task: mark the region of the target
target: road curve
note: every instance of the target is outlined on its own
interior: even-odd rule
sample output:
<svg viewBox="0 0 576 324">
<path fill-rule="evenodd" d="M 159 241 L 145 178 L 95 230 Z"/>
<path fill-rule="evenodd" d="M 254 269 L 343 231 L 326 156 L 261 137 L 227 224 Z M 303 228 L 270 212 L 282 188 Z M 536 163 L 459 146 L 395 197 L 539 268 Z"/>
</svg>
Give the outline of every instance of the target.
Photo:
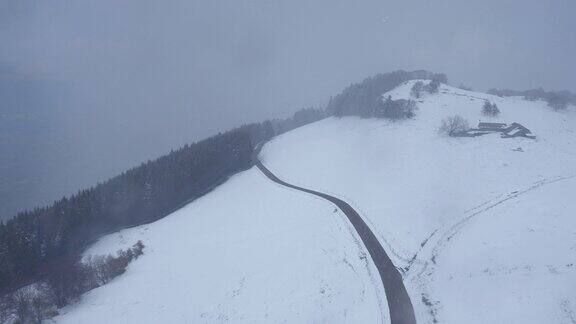
<svg viewBox="0 0 576 324">
<path fill-rule="evenodd" d="M 271 180 L 284 186 L 311 194 L 325 199 L 333 203 L 342 210 L 356 230 L 368 251 L 379 272 L 384 287 L 390 314 L 390 319 L 392 324 L 415 324 L 416 322 L 413 307 L 410 299 L 402 280 L 402 277 L 371 230 L 355 210 L 349 204 L 338 198 L 319 192 L 290 184 L 280 179 L 264 166 L 258 158 L 258 154 L 261 148 L 261 144 L 256 147 L 253 158 L 255 164 L 262 173 Z"/>
</svg>

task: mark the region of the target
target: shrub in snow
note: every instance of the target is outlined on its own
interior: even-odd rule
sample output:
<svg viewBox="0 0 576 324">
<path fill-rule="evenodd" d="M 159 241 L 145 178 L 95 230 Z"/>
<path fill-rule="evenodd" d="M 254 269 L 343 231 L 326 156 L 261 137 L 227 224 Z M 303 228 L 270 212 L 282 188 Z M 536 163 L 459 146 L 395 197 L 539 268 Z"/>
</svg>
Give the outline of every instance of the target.
<svg viewBox="0 0 576 324">
<path fill-rule="evenodd" d="M 32 294 L 31 290 L 27 287 L 25 287 L 16 291 L 13 295 L 11 302 L 14 308 L 14 313 L 19 321 L 25 323 L 30 320 L 32 316 L 31 305 Z"/>
<path fill-rule="evenodd" d="M 32 318 L 34 323 L 40 323 L 44 320 L 52 316 L 54 312 L 52 311 L 54 303 L 53 302 L 54 300 L 52 292 L 49 287 L 44 284 L 36 286 L 36 290 L 32 295 L 30 301 L 30 307 Z"/>
<path fill-rule="evenodd" d="M 0 298 L 0 323 L 10 322 L 19 323 L 40 323 L 45 319 L 53 317 L 58 314 L 57 309 L 65 306 L 75 301 L 82 294 L 90 290 L 105 284 L 117 276 L 125 272 L 129 263 L 143 254 L 144 244 L 140 240 L 129 249 L 118 251 L 116 256 L 108 255 L 89 258 L 87 262 L 73 262 L 56 266 L 46 277 L 46 281 L 21 288 Z"/>
<path fill-rule="evenodd" d="M 0 302 L 0 323 L 8 322 L 13 323 L 40 323 L 45 319 L 49 318 L 52 313 L 53 303 L 53 296 L 48 286 L 44 284 L 35 284 L 21 288 L 9 295 L 3 296 Z"/>
<path fill-rule="evenodd" d="M 466 132 L 469 128 L 467 120 L 460 116 L 456 115 L 452 116 L 446 118 L 442 120 L 441 125 L 439 129 L 439 133 L 447 135 L 452 137 L 457 136 Z"/>
<path fill-rule="evenodd" d="M 496 104 L 492 103 L 488 102 L 490 101 L 485 101 L 482 109 L 482 113 L 484 116 L 493 117 L 497 116 L 500 112 L 499 109 Z"/>
<path fill-rule="evenodd" d="M 85 264 L 87 274 L 85 280 L 89 284 L 86 286 L 92 286 L 89 289 L 103 285 L 107 283 L 114 278 L 124 273 L 129 263 L 143 254 L 144 244 L 139 240 L 133 247 L 127 250 L 119 250 L 116 257 L 111 255 L 103 256 L 90 257 Z"/>
<path fill-rule="evenodd" d="M 411 91 L 411 95 L 416 98 L 420 98 L 421 97 L 421 93 L 424 87 L 424 83 L 422 81 L 418 81 L 412 86 Z"/>
<path fill-rule="evenodd" d="M 380 118 L 384 118 L 389 119 L 394 121 L 404 119 L 413 118 L 417 109 L 416 104 L 413 100 L 400 99 L 398 100 L 392 100 L 391 96 L 389 96 L 384 100 L 380 101 L 375 113 L 375 117 Z"/>
</svg>

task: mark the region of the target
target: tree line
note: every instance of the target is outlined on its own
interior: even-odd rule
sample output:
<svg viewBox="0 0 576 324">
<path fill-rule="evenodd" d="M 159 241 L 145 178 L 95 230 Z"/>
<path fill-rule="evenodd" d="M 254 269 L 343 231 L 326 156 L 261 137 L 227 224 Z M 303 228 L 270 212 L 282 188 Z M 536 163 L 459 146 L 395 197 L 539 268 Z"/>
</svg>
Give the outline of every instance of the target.
<svg viewBox="0 0 576 324">
<path fill-rule="evenodd" d="M 143 254 L 144 244 L 140 240 L 127 250 L 118 250 L 116 256 L 112 255 L 89 257 L 84 261 L 77 260 L 69 264 L 64 264 L 58 267 L 58 271 L 51 272 L 44 280 L 19 288 L 13 292 L 0 297 L 0 323 L 40 324 L 45 319 L 58 315 L 58 309 L 70 304 L 78 299 L 83 293 L 106 284 L 114 278 L 124 273 L 129 263 Z"/>
<path fill-rule="evenodd" d="M 537 100 L 542 100 L 547 102 L 548 106 L 555 110 L 565 110 L 571 104 L 576 106 L 576 94 L 566 90 L 560 91 L 546 91 L 541 87 L 541 88 L 522 91 L 503 89 L 490 89 L 487 93 L 502 97 L 509 96 L 522 96 L 524 99 L 532 101 Z"/>
<path fill-rule="evenodd" d="M 213 186 L 226 180 L 231 174 L 251 167 L 251 157 L 252 147 L 250 135 L 240 129 L 236 129 L 181 148 L 156 160 L 144 163 L 94 187 L 82 190 L 70 197 L 62 198 L 50 206 L 20 213 L 0 226 L 0 289 L 20 285 L 50 272 L 52 268 L 103 234 L 123 228 L 156 220 L 172 211 L 189 200 L 200 196 L 210 190 Z"/>
<path fill-rule="evenodd" d="M 366 79 L 359 83 L 352 84 L 346 88 L 339 94 L 331 98 L 326 109 L 328 114 L 338 117 L 347 116 L 357 116 L 365 118 L 377 117 L 378 113 L 382 111 L 382 95 L 398 86 L 404 82 L 411 80 L 422 79 L 426 79 L 434 81 L 432 87 L 439 85 L 439 83 L 447 83 L 447 77 L 443 74 L 437 74 L 422 70 L 410 72 L 400 70 L 388 73 L 379 74 Z"/>
<path fill-rule="evenodd" d="M 245 125 L 185 146 L 155 160 L 148 161 L 119 175 L 93 187 L 82 190 L 69 197 L 65 197 L 48 206 L 21 212 L 5 223 L 0 222 L 0 296 L 22 286 L 48 277 L 63 265 L 73 263 L 85 247 L 101 236 L 124 228 L 151 222 L 160 219 L 189 202 L 205 194 L 237 172 L 249 169 L 253 165 L 252 156 L 254 145 L 278 134 L 325 117 L 321 109 L 307 108 L 299 111 L 289 118 Z"/>
<path fill-rule="evenodd" d="M 252 167 L 251 155 L 255 144 L 269 139 L 274 136 L 329 116 L 345 116 L 350 115 L 396 119 L 413 117 L 416 108 L 413 101 L 384 99 L 380 96 L 405 81 L 413 79 L 433 79 L 435 83 L 446 82 L 446 76 L 425 71 L 395 72 L 377 75 L 347 88 L 338 95 L 332 98 L 325 109 L 307 108 L 299 110 L 290 117 L 245 125 L 182 147 L 154 160 L 150 160 L 113 178 L 54 202 L 52 205 L 21 212 L 5 223 L 0 222 L 0 296 L 24 285 L 43 279 L 64 264 L 73 263 L 87 246 L 101 236 L 124 228 L 152 222 L 165 216 L 189 202 L 205 194 L 234 174 Z"/>
</svg>

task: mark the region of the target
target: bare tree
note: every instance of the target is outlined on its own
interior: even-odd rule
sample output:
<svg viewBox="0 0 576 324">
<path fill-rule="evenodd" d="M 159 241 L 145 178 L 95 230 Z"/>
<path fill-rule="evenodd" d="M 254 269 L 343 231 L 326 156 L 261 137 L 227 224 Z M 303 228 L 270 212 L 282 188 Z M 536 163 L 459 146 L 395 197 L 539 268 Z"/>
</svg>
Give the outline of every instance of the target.
<svg viewBox="0 0 576 324">
<path fill-rule="evenodd" d="M 114 278 L 125 272 L 129 263 L 143 254 L 144 244 L 140 240 L 129 249 L 117 251 L 117 257 L 112 255 L 91 257 L 84 263 L 78 261 L 62 264 L 46 276 L 46 282 L 39 283 L 19 289 L 11 294 L 0 298 L 0 324 L 14 318 L 20 323 L 40 323 L 45 319 L 55 316 L 57 312 L 56 308 L 64 307 L 78 298 L 81 294 L 94 288 L 105 284 Z"/>
<path fill-rule="evenodd" d="M 40 324 L 44 319 L 49 318 L 52 314 L 48 311 L 55 306 L 54 301 L 54 297 L 51 288 L 45 283 L 40 283 L 35 286 L 35 290 L 31 297 L 30 302 L 30 309 L 32 320 L 36 323 Z"/>
<path fill-rule="evenodd" d="M 85 281 L 89 281 L 89 285 L 96 286 L 100 286 L 109 282 L 109 281 L 125 272 L 129 263 L 143 254 L 144 245 L 140 240 L 129 249 L 117 251 L 117 256 L 115 257 L 111 255 L 101 256 L 94 256 L 87 259 L 86 264 L 87 271 L 89 274 Z"/>
<path fill-rule="evenodd" d="M 15 314 L 17 318 L 21 323 L 25 323 L 30 320 L 31 320 L 32 316 L 32 310 L 31 301 L 33 297 L 33 293 L 29 286 L 19 289 L 12 294 L 12 303 Z"/>
<path fill-rule="evenodd" d="M 87 264 L 88 268 L 90 268 L 96 283 L 96 287 L 106 284 L 110 279 L 109 271 L 108 269 L 108 265 L 106 261 L 107 257 L 105 256 L 101 255 L 99 256 L 95 256 L 90 259 Z M 108 255 L 109 259 L 112 256 Z"/>
<path fill-rule="evenodd" d="M 441 125 L 439 129 L 439 134 L 445 134 L 452 137 L 460 135 L 465 133 L 469 129 L 468 122 L 461 116 L 456 115 L 452 116 L 446 118 L 442 120 Z"/>
<path fill-rule="evenodd" d="M 112 255 L 102 256 L 95 257 L 91 266 L 95 272 L 99 285 L 103 285 L 107 283 L 114 278 L 123 273 L 124 273 L 127 266 L 131 259 L 126 252 L 122 251 L 122 252 L 119 251 L 120 256 L 114 258 Z"/>
<path fill-rule="evenodd" d="M 33 284 L 17 290 L 10 294 L 0 297 L 0 323 L 10 322 L 19 323 L 39 323 L 58 314 L 57 309 L 66 306 L 78 298 L 81 294 L 94 288 L 107 283 L 114 278 L 125 272 L 129 263 L 143 254 L 144 244 L 140 240 L 127 250 L 119 250 L 116 257 L 111 255 L 90 257 L 84 263 L 77 261 L 61 264 L 46 276 L 46 281 Z"/>
<path fill-rule="evenodd" d="M 95 258 L 99 257 L 88 256 L 86 260 L 83 263 L 84 274 L 83 278 L 85 290 L 90 290 L 98 287 L 101 285 L 98 276 L 95 264 L 96 264 Z"/>
<path fill-rule="evenodd" d="M 0 314 L 0 321 L 3 323 L 8 320 L 12 316 L 19 323 L 32 323 L 39 324 L 45 319 L 55 315 L 49 312 L 55 306 L 51 290 L 47 284 L 43 283 L 39 283 L 21 288 L 15 291 L 10 295 L 3 297 L 1 301 L 0 310 L 2 314 Z"/>
</svg>

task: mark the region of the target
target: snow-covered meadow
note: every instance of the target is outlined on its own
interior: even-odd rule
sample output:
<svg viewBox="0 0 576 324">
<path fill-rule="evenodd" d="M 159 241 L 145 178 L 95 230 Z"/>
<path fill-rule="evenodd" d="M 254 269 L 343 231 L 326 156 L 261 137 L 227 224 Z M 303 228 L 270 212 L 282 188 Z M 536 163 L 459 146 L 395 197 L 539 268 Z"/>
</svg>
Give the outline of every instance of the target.
<svg viewBox="0 0 576 324">
<path fill-rule="evenodd" d="M 325 201 L 272 183 L 255 168 L 237 175 L 211 193 L 163 219 L 154 223 L 119 232 L 105 237 L 89 250 L 87 254 L 106 254 L 131 245 L 139 239 L 145 243 L 144 255 L 129 265 L 128 271 L 108 284 L 87 293 L 79 303 L 62 310 L 62 315 L 52 320 L 58 323 L 349 323 L 375 323 L 388 321 L 388 310 L 381 282 L 363 247 L 345 221 L 345 216 Z"/>
<path fill-rule="evenodd" d="M 353 118 L 329 118 L 282 135 L 266 145 L 261 154 L 264 163 L 280 177 L 295 184 L 328 193 L 346 200 L 366 219 L 397 265 L 406 269 L 405 281 L 415 307 L 419 323 L 541 323 L 545 322 L 570 323 L 576 321 L 576 221 L 576 202 L 570 199 L 576 189 L 576 134 L 576 114 L 574 110 L 555 112 L 539 101 L 532 102 L 517 98 L 503 98 L 442 85 L 438 94 L 426 94 L 416 101 L 419 109 L 415 119 L 395 123 L 384 120 Z M 480 121 L 512 123 L 517 121 L 532 130 L 538 139 L 501 138 L 497 133 L 473 138 L 450 138 L 437 133 L 442 119 L 458 114 L 475 126 Z M 490 118 L 480 115 L 484 99 L 496 103 L 501 111 L 500 117 Z M 395 99 L 410 98 L 411 81 L 384 95 Z"/>
</svg>

